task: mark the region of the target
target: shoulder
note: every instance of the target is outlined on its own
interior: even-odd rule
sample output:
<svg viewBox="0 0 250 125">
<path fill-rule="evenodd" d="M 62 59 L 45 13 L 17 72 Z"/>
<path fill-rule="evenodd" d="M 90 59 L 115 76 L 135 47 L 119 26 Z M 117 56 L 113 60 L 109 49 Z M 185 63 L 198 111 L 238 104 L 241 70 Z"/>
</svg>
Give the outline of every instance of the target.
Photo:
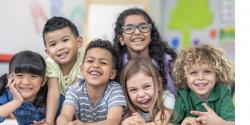
<svg viewBox="0 0 250 125">
<path fill-rule="evenodd" d="M 85 82 L 84 80 L 80 80 L 76 82 L 69 86 L 68 91 L 82 91 L 84 86 Z"/>
<path fill-rule="evenodd" d="M 224 96 L 230 94 L 230 92 L 229 87 L 221 83 L 216 83 L 215 88 L 214 86 L 214 91 L 221 96 Z"/>
</svg>

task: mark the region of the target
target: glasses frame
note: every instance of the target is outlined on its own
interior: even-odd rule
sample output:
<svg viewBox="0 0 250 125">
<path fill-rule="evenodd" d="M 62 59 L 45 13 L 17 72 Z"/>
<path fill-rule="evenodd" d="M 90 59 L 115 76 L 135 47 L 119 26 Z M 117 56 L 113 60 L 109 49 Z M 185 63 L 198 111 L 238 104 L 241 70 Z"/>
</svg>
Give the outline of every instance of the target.
<svg viewBox="0 0 250 125">
<path fill-rule="evenodd" d="M 151 31 L 152 25 L 149 23 L 141 23 L 137 25 L 135 25 L 131 24 L 122 26 L 122 29 L 123 33 L 128 34 L 132 34 L 136 31 L 137 27 L 138 29 L 141 33 L 147 33 Z M 135 29 L 131 32 L 125 32 L 124 27 L 127 27 L 125 26 L 130 26 L 134 28 Z M 142 31 L 140 27 L 143 25 L 148 25 L 149 26 L 149 30 L 145 32 L 146 31 Z"/>
</svg>

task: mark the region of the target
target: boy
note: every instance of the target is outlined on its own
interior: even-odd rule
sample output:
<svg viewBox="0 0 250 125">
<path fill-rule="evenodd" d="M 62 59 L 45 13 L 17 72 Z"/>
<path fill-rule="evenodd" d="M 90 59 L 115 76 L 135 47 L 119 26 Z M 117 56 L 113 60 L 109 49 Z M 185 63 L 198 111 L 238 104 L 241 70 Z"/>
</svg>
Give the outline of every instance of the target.
<svg viewBox="0 0 250 125">
<path fill-rule="evenodd" d="M 72 22 L 65 18 L 61 17 L 53 17 L 47 21 L 44 27 L 43 32 L 43 38 L 45 47 L 45 50 L 49 57 L 46 60 L 47 70 L 46 74 L 48 78 L 48 91 L 47 106 L 46 121 L 52 124 L 54 124 L 55 117 L 57 109 L 60 113 L 61 106 L 64 99 L 65 93 L 67 89 L 72 83 L 76 81 L 77 77 L 80 73 L 80 67 L 83 57 L 78 50 L 82 45 L 82 38 L 80 37 L 76 27 Z"/>
<path fill-rule="evenodd" d="M 123 109 L 126 105 L 125 97 L 123 93 L 121 85 L 112 80 L 116 77 L 116 64 L 117 58 L 114 50 L 110 42 L 108 41 L 98 39 L 91 42 L 89 44 L 85 51 L 83 63 L 81 67 L 81 75 L 84 76 L 85 80 L 78 81 L 76 84 L 74 84 L 68 89 L 61 113 L 57 120 L 58 125 L 78 124 L 82 124 L 93 125 L 91 124 L 100 125 L 119 125 L 122 118 Z M 72 121 L 74 114 L 78 120 Z"/>
<path fill-rule="evenodd" d="M 195 47 L 187 48 L 181 51 L 180 55 L 178 55 L 176 60 L 175 60 L 173 72 L 176 83 L 179 88 L 174 109 L 175 115 L 173 122 L 184 125 L 190 125 L 188 124 L 197 125 L 201 124 L 204 125 L 230 125 L 234 124 L 235 116 L 235 108 L 232 102 L 230 92 L 226 85 L 230 83 L 234 78 L 234 74 L 232 66 L 230 59 L 226 57 L 225 53 L 221 50 L 212 47 L 208 45 L 202 45 Z"/>
</svg>

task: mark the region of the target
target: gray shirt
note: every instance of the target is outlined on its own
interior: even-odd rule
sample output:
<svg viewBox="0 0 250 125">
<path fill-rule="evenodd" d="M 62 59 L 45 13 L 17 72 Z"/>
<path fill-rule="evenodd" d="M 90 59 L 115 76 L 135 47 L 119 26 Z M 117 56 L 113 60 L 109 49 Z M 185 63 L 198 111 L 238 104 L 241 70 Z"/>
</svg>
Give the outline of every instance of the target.
<svg viewBox="0 0 250 125">
<path fill-rule="evenodd" d="M 82 80 L 77 83 L 71 85 L 66 93 L 64 104 L 69 104 L 74 106 L 76 110 L 75 114 L 76 118 L 82 120 L 80 121 L 89 122 L 95 122 L 105 120 L 107 115 L 108 109 L 114 106 L 121 106 L 126 107 L 127 105 L 125 99 L 125 98 L 121 85 L 113 81 L 110 82 L 107 86 L 105 90 L 104 94 L 101 98 L 97 103 L 96 106 L 92 106 L 91 103 L 90 99 L 87 92 L 86 85 L 86 81 Z"/>
</svg>

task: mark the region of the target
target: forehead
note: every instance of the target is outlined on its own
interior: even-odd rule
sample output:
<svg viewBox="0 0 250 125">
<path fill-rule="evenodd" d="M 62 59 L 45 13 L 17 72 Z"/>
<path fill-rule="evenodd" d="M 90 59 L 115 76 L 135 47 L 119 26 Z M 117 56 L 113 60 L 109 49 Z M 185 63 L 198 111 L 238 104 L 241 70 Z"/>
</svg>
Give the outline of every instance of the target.
<svg viewBox="0 0 250 125">
<path fill-rule="evenodd" d="M 50 41 L 57 38 L 61 38 L 67 36 L 74 35 L 69 27 L 65 27 L 60 29 L 59 29 L 49 32 L 45 33 L 45 37 L 44 35 L 46 41 Z"/>
<path fill-rule="evenodd" d="M 95 58 L 100 58 L 108 60 L 112 60 L 112 53 L 106 49 L 97 47 L 95 48 L 91 48 L 87 51 L 85 59 L 86 58 L 90 57 Z"/>
<path fill-rule="evenodd" d="M 153 84 L 153 80 L 152 77 L 147 75 L 141 71 L 138 72 L 134 74 L 129 78 L 128 77 L 127 83 L 127 87 L 144 86 L 143 85 L 147 83 L 152 84 Z"/>
<path fill-rule="evenodd" d="M 213 69 L 213 66 L 207 63 L 197 63 L 195 64 L 189 64 L 188 68 L 186 69 L 190 70 L 201 69 Z"/>
<path fill-rule="evenodd" d="M 124 23 L 124 25 L 129 24 L 138 24 L 143 22 L 147 23 L 147 22 L 144 17 L 145 16 L 139 15 L 129 15 L 129 16 L 125 18 Z"/>
</svg>

